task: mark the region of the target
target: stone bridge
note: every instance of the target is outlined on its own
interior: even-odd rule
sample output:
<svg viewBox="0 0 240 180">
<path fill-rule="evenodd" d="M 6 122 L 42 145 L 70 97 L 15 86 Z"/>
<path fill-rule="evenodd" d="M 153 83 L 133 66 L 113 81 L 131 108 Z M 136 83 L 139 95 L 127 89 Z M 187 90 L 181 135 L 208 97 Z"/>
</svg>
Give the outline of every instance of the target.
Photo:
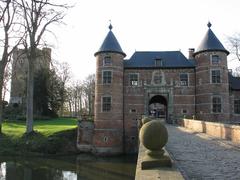
<svg viewBox="0 0 240 180">
<path fill-rule="evenodd" d="M 210 135 L 207 130 L 208 125 L 204 124 L 204 129 L 200 129 L 206 131 L 206 133 L 198 132 L 199 128 L 195 125 L 197 124 L 189 126 L 193 129 L 184 128 L 180 126 L 166 125 L 169 135 L 169 139 L 166 148 L 175 165 L 171 169 L 167 168 L 159 168 L 151 170 L 141 170 L 139 163 L 143 154 L 143 148 L 140 144 L 140 149 L 137 168 L 136 173 L 136 179 L 146 180 L 149 179 L 188 179 L 201 180 L 210 179 L 214 179 L 219 180 L 223 179 L 234 180 L 240 179 L 240 127 L 238 126 L 220 125 L 216 125 L 214 132 Z M 227 140 L 222 138 L 232 139 L 234 141 Z M 218 131 L 222 131 L 219 135 Z M 228 135 L 231 134 L 231 137 Z"/>
</svg>

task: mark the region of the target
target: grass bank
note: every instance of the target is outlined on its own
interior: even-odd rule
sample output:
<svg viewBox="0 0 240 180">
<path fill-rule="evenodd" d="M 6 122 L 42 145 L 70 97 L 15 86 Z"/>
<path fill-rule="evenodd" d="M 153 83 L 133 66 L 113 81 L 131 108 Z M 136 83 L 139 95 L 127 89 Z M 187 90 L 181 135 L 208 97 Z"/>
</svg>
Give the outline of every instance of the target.
<svg viewBox="0 0 240 180">
<path fill-rule="evenodd" d="M 59 119 L 45 120 L 38 120 L 34 121 L 34 128 L 35 132 L 28 135 L 24 134 L 26 129 L 25 122 L 19 121 L 12 121 L 3 123 L 3 135 L 0 136 L 0 155 L 38 155 L 69 154 L 73 154 L 77 153 L 76 145 L 77 131 L 77 120 L 72 118 L 57 118 Z"/>
</svg>

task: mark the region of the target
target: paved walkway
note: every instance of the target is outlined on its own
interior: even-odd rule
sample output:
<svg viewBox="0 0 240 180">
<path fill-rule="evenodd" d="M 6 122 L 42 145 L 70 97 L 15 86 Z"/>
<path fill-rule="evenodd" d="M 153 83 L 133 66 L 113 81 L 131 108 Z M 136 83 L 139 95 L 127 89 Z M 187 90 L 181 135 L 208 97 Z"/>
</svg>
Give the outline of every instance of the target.
<svg viewBox="0 0 240 180">
<path fill-rule="evenodd" d="M 240 144 L 238 145 L 231 143 L 230 141 L 220 140 L 205 134 L 201 133 L 195 133 L 182 127 L 178 127 L 167 125 L 167 127 L 169 134 L 169 139 L 166 147 L 169 152 L 175 160 L 178 167 L 182 173 L 185 179 L 204 180 L 240 180 Z"/>
</svg>

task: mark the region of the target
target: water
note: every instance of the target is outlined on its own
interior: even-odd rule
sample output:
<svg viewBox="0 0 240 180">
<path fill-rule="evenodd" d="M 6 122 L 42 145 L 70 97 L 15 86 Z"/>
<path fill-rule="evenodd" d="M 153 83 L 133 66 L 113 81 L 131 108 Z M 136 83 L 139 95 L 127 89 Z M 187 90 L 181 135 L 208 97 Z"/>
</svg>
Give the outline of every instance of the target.
<svg viewBox="0 0 240 180">
<path fill-rule="evenodd" d="M 101 158 L 88 155 L 80 155 L 78 156 L 70 156 L 54 158 L 35 158 L 5 157 L 0 157 L 0 180 L 126 180 L 133 180 L 135 175 L 136 161 L 137 156 L 123 156 L 111 158 L 109 157 Z"/>
</svg>

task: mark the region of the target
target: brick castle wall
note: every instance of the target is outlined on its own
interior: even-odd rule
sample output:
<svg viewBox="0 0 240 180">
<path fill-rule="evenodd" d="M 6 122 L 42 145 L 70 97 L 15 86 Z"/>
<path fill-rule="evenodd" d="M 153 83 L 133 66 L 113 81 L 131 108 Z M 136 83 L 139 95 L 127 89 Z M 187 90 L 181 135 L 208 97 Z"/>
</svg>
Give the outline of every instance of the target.
<svg viewBox="0 0 240 180">
<path fill-rule="evenodd" d="M 95 118 L 94 123 L 95 127 L 94 134 L 93 143 L 96 149 L 96 154 L 117 154 L 123 152 L 123 55 L 114 53 L 102 53 L 97 55 L 96 59 L 96 73 L 95 96 Z M 102 112 L 102 96 L 111 96 L 111 111 L 107 112 Z M 112 80 L 111 84 L 103 84 L 102 78 L 102 72 L 106 70 L 112 71 Z M 103 60 L 105 56 L 111 56 L 112 64 L 108 66 L 103 66 Z"/>
</svg>

